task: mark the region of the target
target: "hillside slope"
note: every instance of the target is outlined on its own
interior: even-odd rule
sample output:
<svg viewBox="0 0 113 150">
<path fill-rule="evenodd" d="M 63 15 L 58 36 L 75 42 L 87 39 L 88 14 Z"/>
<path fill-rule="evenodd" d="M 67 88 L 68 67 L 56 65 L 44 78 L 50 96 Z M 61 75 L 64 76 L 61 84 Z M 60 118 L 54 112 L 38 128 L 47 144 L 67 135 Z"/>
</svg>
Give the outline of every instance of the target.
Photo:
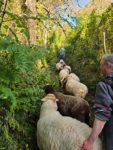
<svg viewBox="0 0 113 150">
<path fill-rule="evenodd" d="M 87 6 L 83 8 L 76 12 L 76 14 L 79 18 L 80 17 L 85 14 L 89 14 L 95 9 L 96 9 L 98 13 L 102 13 L 104 11 L 109 7 L 112 2 L 112 0 L 92 0 Z"/>
</svg>

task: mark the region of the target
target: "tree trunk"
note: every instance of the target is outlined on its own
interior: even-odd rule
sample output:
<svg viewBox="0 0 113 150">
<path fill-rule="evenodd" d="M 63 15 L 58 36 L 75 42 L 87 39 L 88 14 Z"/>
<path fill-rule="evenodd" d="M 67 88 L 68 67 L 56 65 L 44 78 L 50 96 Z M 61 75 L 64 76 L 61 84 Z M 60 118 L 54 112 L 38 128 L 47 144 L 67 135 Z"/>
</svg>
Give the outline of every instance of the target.
<svg viewBox="0 0 113 150">
<path fill-rule="evenodd" d="M 36 45 L 37 41 L 37 27 L 36 20 L 34 19 L 36 16 L 36 0 L 26 0 L 25 4 L 27 8 L 26 11 L 27 9 L 26 13 L 27 17 L 27 24 L 29 31 L 29 44 L 32 45 Z"/>
<path fill-rule="evenodd" d="M 2 12 L 2 5 L 4 5 L 4 6 L 2 14 L 0 11 L 1 20 L 0 21 L 0 31 L 2 26 L 2 25 L 5 14 L 5 11 L 7 6 L 8 0 L 4 0 L 6 1 L 1 1 L 0 4 L 0 9 Z"/>
</svg>

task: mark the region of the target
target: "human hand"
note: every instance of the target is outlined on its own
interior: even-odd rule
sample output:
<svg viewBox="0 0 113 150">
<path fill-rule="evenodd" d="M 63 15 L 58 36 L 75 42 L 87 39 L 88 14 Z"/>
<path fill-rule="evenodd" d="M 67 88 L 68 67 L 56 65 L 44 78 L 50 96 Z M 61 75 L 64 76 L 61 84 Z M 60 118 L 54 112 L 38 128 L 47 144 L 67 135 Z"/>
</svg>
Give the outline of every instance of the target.
<svg viewBox="0 0 113 150">
<path fill-rule="evenodd" d="M 93 146 L 93 143 L 88 139 L 86 140 L 85 140 L 80 149 L 81 150 L 92 150 Z"/>
</svg>

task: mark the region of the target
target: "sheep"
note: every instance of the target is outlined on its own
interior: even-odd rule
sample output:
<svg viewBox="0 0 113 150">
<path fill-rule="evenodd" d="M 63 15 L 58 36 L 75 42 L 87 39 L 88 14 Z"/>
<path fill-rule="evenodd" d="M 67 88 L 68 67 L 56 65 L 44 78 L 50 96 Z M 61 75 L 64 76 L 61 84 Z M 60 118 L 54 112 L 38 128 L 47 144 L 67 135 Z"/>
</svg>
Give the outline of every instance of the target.
<svg viewBox="0 0 113 150">
<path fill-rule="evenodd" d="M 67 77 L 71 78 L 79 82 L 80 82 L 80 80 L 78 76 L 74 73 L 70 73 L 69 76 L 66 77 L 69 78 Z"/>
<path fill-rule="evenodd" d="M 71 67 L 67 65 L 66 66 L 65 64 L 64 69 L 68 69 L 70 74 L 71 70 Z"/>
<path fill-rule="evenodd" d="M 67 77 L 71 71 L 71 67 L 66 65 L 67 66 L 63 66 L 65 67 L 59 72 L 59 74 L 61 85 L 63 85 L 63 82 Z"/>
<path fill-rule="evenodd" d="M 59 71 L 63 69 L 66 64 L 65 63 L 62 59 L 56 64 L 56 69 Z"/>
<path fill-rule="evenodd" d="M 87 86 L 80 82 L 76 80 L 71 76 L 69 75 L 66 80 L 65 87 L 66 91 L 69 92 L 69 93 L 75 95 L 73 96 L 78 96 L 82 98 L 86 98 L 85 97 L 88 92 L 88 90 Z"/>
<path fill-rule="evenodd" d="M 59 99 L 58 103 L 57 101 L 58 110 L 62 115 L 67 116 L 68 116 L 78 119 L 79 121 L 87 123 L 89 126 L 90 124 L 90 109 L 89 105 L 87 101 L 79 97 L 75 96 L 67 95 L 63 94 L 60 92 L 56 92 L 52 86 L 53 85 L 46 85 L 45 87 L 44 85 L 44 90 L 46 94 L 54 94 L 57 99 Z"/>
<path fill-rule="evenodd" d="M 40 114 L 40 118 L 37 123 L 37 143 L 40 150 L 80 150 L 80 147 L 85 139 L 87 139 L 91 132 L 91 128 L 87 125 L 77 120 L 70 117 L 65 117 L 60 114 L 57 110 L 57 106 L 56 101 L 57 101 L 56 97 L 52 94 L 48 94 L 45 98 L 41 99 L 45 102 L 42 105 Z M 101 142 L 99 138 L 98 137 L 93 146 L 93 150 L 102 150 L 102 146 Z"/>
</svg>

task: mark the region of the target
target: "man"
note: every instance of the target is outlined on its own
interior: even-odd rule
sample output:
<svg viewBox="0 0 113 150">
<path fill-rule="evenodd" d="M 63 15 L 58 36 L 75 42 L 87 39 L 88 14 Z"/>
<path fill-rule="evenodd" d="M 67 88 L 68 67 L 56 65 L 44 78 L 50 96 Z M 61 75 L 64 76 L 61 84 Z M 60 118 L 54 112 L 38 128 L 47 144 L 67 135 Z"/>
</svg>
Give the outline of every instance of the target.
<svg viewBox="0 0 113 150">
<path fill-rule="evenodd" d="M 102 60 L 100 68 L 101 73 L 105 76 L 105 78 L 104 80 L 99 82 L 97 85 L 96 93 L 95 98 L 95 120 L 94 122 L 92 131 L 88 139 L 86 139 L 81 147 L 81 150 L 93 150 L 93 145 L 95 141 L 101 132 L 103 132 L 105 143 L 105 150 L 113 150 L 113 111 L 113 87 L 112 89 L 113 83 L 113 54 L 109 55 L 104 55 L 102 58 Z M 110 82 L 105 82 L 108 81 Z"/>
<path fill-rule="evenodd" d="M 61 59 L 64 60 L 65 58 L 65 48 L 61 48 L 59 51 L 58 56 L 58 63 Z"/>
</svg>

